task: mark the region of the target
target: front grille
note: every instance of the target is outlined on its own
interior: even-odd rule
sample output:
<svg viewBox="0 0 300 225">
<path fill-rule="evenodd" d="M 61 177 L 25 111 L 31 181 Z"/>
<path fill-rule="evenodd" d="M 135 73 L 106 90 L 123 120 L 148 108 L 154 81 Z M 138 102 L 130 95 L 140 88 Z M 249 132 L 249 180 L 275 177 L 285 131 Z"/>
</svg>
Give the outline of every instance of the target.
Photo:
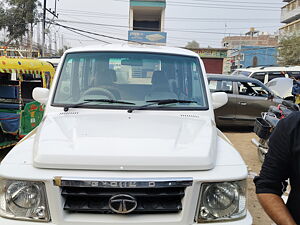
<svg viewBox="0 0 300 225">
<path fill-rule="evenodd" d="M 131 181 L 128 184 L 134 183 L 134 185 L 123 185 L 129 181 L 123 182 L 125 181 L 114 182 L 112 186 L 110 181 L 101 181 L 100 186 L 97 180 L 95 186 L 95 179 L 90 183 L 79 181 L 72 180 L 72 182 L 60 182 L 61 190 L 61 194 L 64 200 L 64 205 L 63 207 L 65 211 L 76 213 L 88 213 L 109 214 L 116 213 L 125 214 L 129 213 L 134 214 L 151 214 L 174 213 L 179 213 L 182 209 L 182 200 L 184 197 L 186 187 L 191 185 L 192 181 L 179 182 L 177 181 L 164 181 L 163 183 L 160 181 L 135 182 Z M 147 188 L 145 184 L 150 184 Z"/>
</svg>

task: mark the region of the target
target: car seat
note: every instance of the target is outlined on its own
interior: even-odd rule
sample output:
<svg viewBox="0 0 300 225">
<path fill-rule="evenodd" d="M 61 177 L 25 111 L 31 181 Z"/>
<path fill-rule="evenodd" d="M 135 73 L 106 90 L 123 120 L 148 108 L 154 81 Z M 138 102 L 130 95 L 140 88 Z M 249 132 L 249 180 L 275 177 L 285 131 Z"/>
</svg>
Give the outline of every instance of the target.
<svg viewBox="0 0 300 225">
<path fill-rule="evenodd" d="M 114 83 L 117 79 L 115 70 L 109 69 L 110 70 L 106 70 L 96 77 L 96 81 L 95 83 L 96 87 L 104 88 L 105 89 L 112 93 L 115 97 L 116 99 L 120 99 L 121 98 L 120 93 L 117 88 L 116 88 Z"/>
<path fill-rule="evenodd" d="M 152 100 L 167 99 L 177 99 L 177 95 L 173 92 L 172 92 L 167 78 L 164 72 L 162 71 L 154 71 L 153 74 L 151 82 L 152 84 L 151 90 L 150 92 L 145 98 L 146 101 Z"/>
</svg>

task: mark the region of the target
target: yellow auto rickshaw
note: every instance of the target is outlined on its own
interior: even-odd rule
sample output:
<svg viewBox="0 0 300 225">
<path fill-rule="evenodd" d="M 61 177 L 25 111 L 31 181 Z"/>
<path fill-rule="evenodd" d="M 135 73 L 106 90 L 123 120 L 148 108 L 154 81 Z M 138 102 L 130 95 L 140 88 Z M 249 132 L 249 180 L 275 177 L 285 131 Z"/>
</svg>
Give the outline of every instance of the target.
<svg viewBox="0 0 300 225">
<path fill-rule="evenodd" d="M 44 107 L 34 100 L 32 96 L 32 92 L 35 87 L 40 87 L 49 88 L 53 79 L 55 72 L 55 70 L 52 65 L 46 62 L 35 59 L 15 58 L 11 58 L 4 56 L 0 58 L 0 149 L 6 148 L 14 145 L 23 137 L 36 127 L 40 122 L 43 116 Z"/>
</svg>

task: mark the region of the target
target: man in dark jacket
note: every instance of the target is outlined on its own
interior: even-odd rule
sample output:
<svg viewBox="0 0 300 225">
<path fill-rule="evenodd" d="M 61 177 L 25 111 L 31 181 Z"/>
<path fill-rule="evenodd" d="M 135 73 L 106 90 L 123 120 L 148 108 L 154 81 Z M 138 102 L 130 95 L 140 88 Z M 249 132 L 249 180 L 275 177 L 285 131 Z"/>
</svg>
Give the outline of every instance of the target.
<svg viewBox="0 0 300 225">
<path fill-rule="evenodd" d="M 296 77 L 295 78 L 292 90 L 292 95 L 293 95 L 295 99 L 295 103 L 298 104 L 300 104 L 300 76 Z"/>
<path fill-rule="evenodd" d="M 279 122 L 276 128 L 270 138 L 269 143 L 269 150 L 266 156 L 259 176 L 254 179 L 257 195 L 260 202 L 266 212 L 276 224 L 283 225 L 293 225 L 300 224 L 300 112 L 296 112 Z M 291 189 L 286 206 L 281 197 L 286 188 L 288 178 L 291 185 Z"/>
</svg>

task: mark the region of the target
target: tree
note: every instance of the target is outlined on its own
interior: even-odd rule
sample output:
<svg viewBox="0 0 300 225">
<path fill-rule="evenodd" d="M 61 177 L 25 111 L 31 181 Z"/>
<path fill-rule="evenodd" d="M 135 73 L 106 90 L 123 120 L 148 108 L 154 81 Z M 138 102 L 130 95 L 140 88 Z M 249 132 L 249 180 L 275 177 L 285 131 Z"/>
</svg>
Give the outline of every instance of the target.
<svg viewBox="0 0 300 225">
<path fill-rule="evenodd" d="M 198 42 L 194 40 L 192 41 L 187 43 L 187 46 L 186 44 L 185 48 L 196 49 L 200 48 L 200 46 Z"/>
<path fill-rule="evenodd" d="M 289 65 L 300 65 L 300 36 L 298 35 L 290 35 L 292 36 L 287 36 L 281 39 L 279 45 L 279 55 L 278 60 L 279 64 L 284 66 Z"/>
<path fill-rule="evenodd" d="M 57 53 L 59 55 L 57 56 L 62 56 L 65 51 L 71 48 L 71 47 L 64 45 L 63 48 L 59 49 Z"/>
<path fill-rule="evenodd" d="M 7 31 L 9 40 L 7 44 L 8 44 L 13 40 L 17 41 L 18 39 L 21 40 L 27 33 L 31 38 L 33 34 L 33 24 L 36 23 L 38 14 L 37 11 L 38 0 L 6 0 L 7 6 L 5 10 L 2 3 L 0 6 L 0 29 L 4 27 Z"/>
<path fill-rule="evenodd" d="M 0 2 L 0 30 L 4 28 L 5 26 L 5 11 L 4 7 L 3 2 Z"/>
</svg>

